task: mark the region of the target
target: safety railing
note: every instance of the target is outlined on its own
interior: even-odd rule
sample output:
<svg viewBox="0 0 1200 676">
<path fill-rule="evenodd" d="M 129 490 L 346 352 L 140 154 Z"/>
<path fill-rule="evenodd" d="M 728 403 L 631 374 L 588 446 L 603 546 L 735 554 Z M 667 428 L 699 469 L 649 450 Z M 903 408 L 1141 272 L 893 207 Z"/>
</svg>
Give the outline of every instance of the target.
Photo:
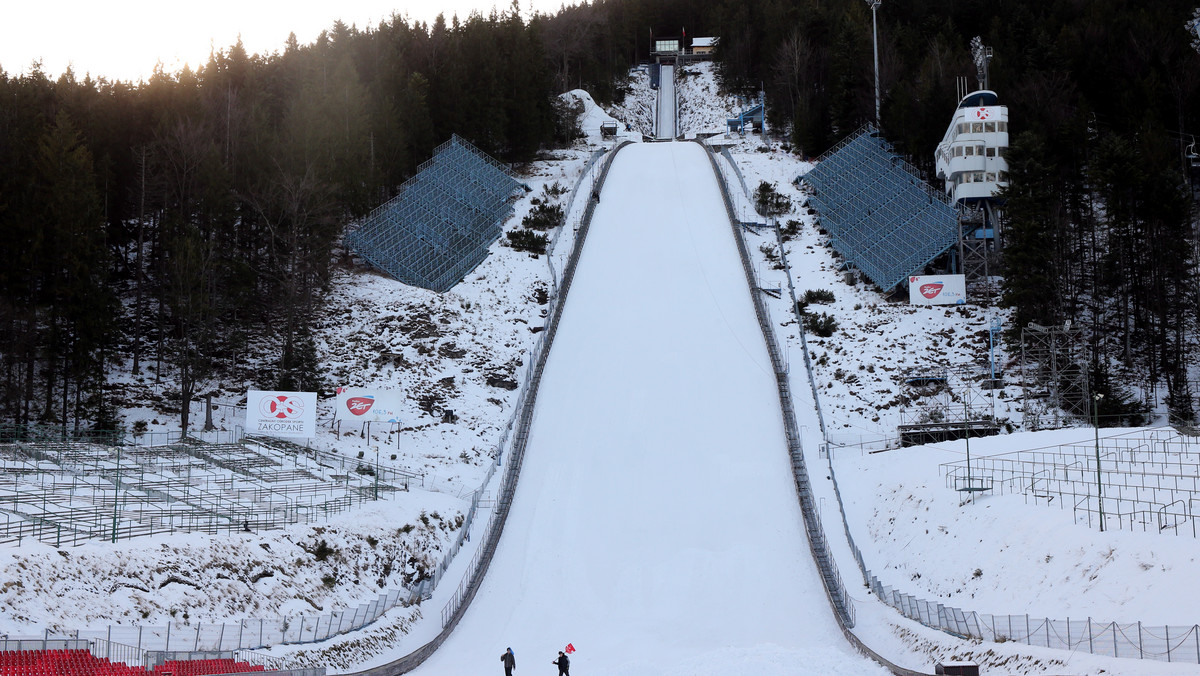
<svg viewBox="0 0 1200 676">
<path fill-rule="evenodd" d="M 751 294 L 755 310 L 774 369 L 794 476 L 800 499 L 811 552 L 822 576 L 826 593 L 842 627 L 851 628 L 855 625 L 854 608 L 831 554 L 820 522 L 805 463 L 785 362 L 781 354 L 766 306 L 760 294 L 754 291 L 760 287 L 754 275 L 743 233 L 736 215 L 725 178 L 711 148 L 702 142 L 697 142 L 705 150 L 717 179 Z"/>
<path fill-rule="evenodd" d="M 831 554 L 813 497 L 801 448 L 797 442 L 795 449 L 791 449 L 794 472 L 802 504 L 811 550 L 821 572 L 826 591 L 846 639 L 860 651 L 880 663 L 899 676 L 919 676 L 920 673 L 897 665 L 876 652 L 849 630 L 854 626 L 853 604 Z M 737 219 L 728 188 L 728 183 L 710 146 L 700 143 L 705 147 L 716 174 L 730 219 L 734 224 L 735 236 L 751 288 L 757 288 L 740 228 L 736 224 Z M 822 412 L 810 356 L 804 336 L 802 319 L 799 315 L 791 272 L 785 258 L 781 258 L 788 277 L 792 311 L 796 313 L 800 328 L 801 342 L 810 385 L 813 391 L 814 403 L 824 438 L 824 417 Z M 777 367 L 777 376 L 780 383 L 781 401 L 785 414 L 785 424 L 794 428 L 789 433 L 789 445 L 795 432 L 794 404 L 789 393 L 785 395 L 784 390 L 788 387 L 786 373 L 780 375 Z M 762 322 L 762 330 L 769 343 L 776 341 L 772 324 Z M 843 509 L 841 515 L 847 538 L 851 537 Z M 753 294 L 756 305 L 765 305 L 759 294 Z M 785 256 L 783 241 L 779 238 L 780 256 Z M 725 155 L 731 166 L 736 167 L 731 156 Z M 838 602 L 845 603 L 845 612 L 839 608 Z M 767 315 L 764 311 L 760 316 L 760 322 Z M 850 545 L 858 554 L 851 538 Z"/>
</svg>

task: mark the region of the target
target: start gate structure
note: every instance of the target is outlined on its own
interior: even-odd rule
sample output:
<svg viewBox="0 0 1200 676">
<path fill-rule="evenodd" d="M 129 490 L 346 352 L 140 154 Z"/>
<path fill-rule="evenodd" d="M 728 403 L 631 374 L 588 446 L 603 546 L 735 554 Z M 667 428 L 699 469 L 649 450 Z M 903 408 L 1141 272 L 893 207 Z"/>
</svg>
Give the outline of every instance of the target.
<svg viewBox="0 0 1200 676">
<path fill-rule="evenodd" d="M 944 194 L 928 185 L 920 176 L 918 170 L 898 155 L 873 125 L 867 124 L 822 155 L 812 170 L 797 179 L 807 185 L 811 192 L 809 202 L 817 210 L 821 227 L 830 234 L 833 246 L 849 266 L 857 268 L 883 291 L 889 291 L 906 282 L 909 275 L 921 274 L 926 266 L 958 243 L 958 226 L 957 212 Z"/>
<path fill-rule="evenodd" d="M 406 182 L 394 198 L 372 211 L 359 228 L 346 235 L 346 245 L 369 263 L 401 282 L 441 293 L 453 287 L 486 258 L 489 247 L 501 234 L 503 220 L 512 212 L 512 198 L 523 185 L 501 164 L 455 134 L 451 139 L 436 148 L 433 157 L 419 167 L 418 173 Z"/>
</svg>

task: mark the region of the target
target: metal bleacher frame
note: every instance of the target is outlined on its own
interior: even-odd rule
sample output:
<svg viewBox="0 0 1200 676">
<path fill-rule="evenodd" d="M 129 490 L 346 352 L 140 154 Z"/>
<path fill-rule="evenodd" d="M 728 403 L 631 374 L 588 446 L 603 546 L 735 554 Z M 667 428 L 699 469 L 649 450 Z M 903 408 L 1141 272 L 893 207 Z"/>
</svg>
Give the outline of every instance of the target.
<svg viewBox="0 0 1200 676">
<path fill-rule="evenodd" d="M 357 504 L 406 490 L 418 474 L 266 439 L 247 437 L 235 443 L 209 443 L 187 438 L 163 445 L 143 446 L 85 440 L 56 439 L 47 435 L 34 435 L 28 439 L 0 442 L 0 466 L 5 476 L 0 485 L 0 545 L 35 539 L 55 547 L 82 545 L 90 541 L 114 541 L 171 532 L 226 533 L 243 530 L 271 530 L 297 523 L 313 523 L 350 509 Z"/>
<path fill-rule="evenodd" d="M 450 289 L 486 258 L 489 246 L 500 236 L 503 222 L 513 208 L 511 198 L 522 185 L 504 166 L 456 135 L 436 148 L 432 158 L 420 166 L 417 174 L 404 183 L 396 196 L 370 213 L 361 226 L 346 235 L 346 245 L 373 266 L 404 283 L 441 293 Z"/>
<path fill-rule="evenodd" d="M 926 265 L 953 247 L 958 241 L 957 213 L 945 195 L 928 185 L 914 168 L 898 155 L 873 125 L 867 124 L 840 142 L 820 157 L 812 170 L 800 178 L 811 190 L 810 203 L 817 210 L 822 227 L 830 234 L 833 247 L 852 266 L 857 268 L 882 290 L 889 291 L 906 281 L 908 275 L 921 273 Z"/>
</svg>

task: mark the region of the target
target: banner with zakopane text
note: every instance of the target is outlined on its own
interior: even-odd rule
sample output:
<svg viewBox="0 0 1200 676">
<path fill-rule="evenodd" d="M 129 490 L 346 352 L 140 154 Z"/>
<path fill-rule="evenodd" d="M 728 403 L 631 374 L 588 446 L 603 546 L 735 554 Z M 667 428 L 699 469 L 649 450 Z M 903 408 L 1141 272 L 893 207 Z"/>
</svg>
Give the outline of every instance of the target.
<svg viewBox="0 0 1200 676">
<path fill-rule="evenodd" d="M 315 437 L 317 413 L 317 392 L 258 391 L 250 389 L 247 394 L 246 429 L 248 433 L 282 437 Z"/>
</svg>

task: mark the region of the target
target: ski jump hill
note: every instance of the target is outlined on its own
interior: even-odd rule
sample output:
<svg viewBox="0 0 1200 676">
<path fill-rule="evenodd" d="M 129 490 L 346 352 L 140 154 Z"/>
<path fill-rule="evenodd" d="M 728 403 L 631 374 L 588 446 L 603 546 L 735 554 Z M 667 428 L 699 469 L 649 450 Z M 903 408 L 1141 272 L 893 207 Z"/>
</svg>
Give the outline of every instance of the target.
<svg viewBox="0 0 1200 676">
<path fill-rule="evenodd" d="M 512 646 L 520 673 L 552 672 L 551 661 L 569 641 L 578 649 L 572 661 L 577 673 L 613 676 L 754 673 L 887 674 L 888 670 L 858 654 L 840 627 L 808 543 L 789 456 L 776 378 L 713 164 L 699 143 L 626 144 L 615 153 L 588 226 L 540 380 L 516 490 L 482 581 L 449 632 L 411 673 L 422 675 L 500 673 L 499 655 Z M 364 673 L 402 673 L 397 662 Z"/>
</svg>

